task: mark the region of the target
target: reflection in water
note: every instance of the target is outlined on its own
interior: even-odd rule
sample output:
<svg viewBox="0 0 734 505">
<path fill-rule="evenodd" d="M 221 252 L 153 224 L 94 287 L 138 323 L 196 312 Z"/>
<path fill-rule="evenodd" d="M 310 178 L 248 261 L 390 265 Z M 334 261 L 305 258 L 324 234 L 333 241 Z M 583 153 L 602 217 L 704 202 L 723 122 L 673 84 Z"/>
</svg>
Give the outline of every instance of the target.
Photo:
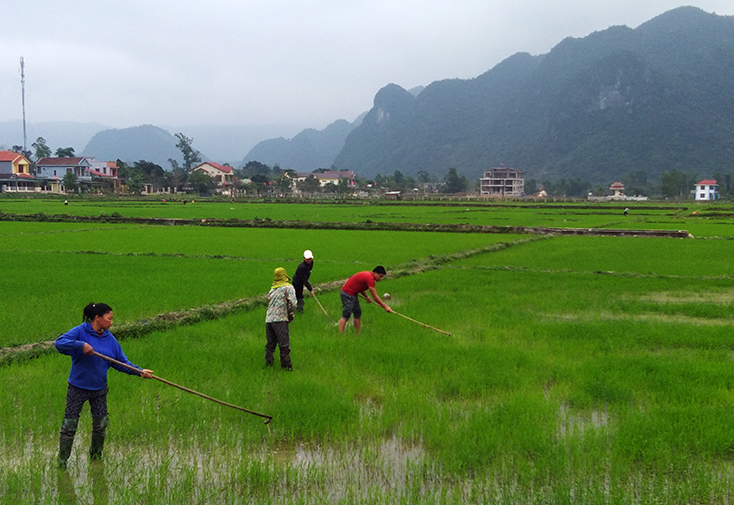
<svg viewBox="0 0 734 505">
<path fill-rule="evenodd" d="M 58 499 L 59 503 L 64 504 L 71 505 L 79 503 L 88 503 L 88 501 L 90 491 L 93 505 L 107 505 L 109 502 L 109 491 L 107 479 L 105 472 L 105 465 L 103 460 L 95 460 L 89 462 L 88 466 L 82 465 L 78 466 L 79 474 L 73 474 L 71 470 L 57 471 L 57 477 Z M 75 486 L 75 478 L 77 482 Z"/>
<path fill-rule="evenodd" d="M 89 467 L 89 473 L 91 477 L 93 494 L 94 505 L 105 505 L 109 503 L 109 493 L 107 481 L 105 474 L 104 460 L 91 460 Z"/>
<path fill-rule="evenodd" d="M 57 474 L 58 477 L 57 482 L 59 497 L 59 503 L 71 505 L 78 503 L 78 499 L 75 490 L 73 481 L 68 471 L 58 471 Z"/>
</svg>

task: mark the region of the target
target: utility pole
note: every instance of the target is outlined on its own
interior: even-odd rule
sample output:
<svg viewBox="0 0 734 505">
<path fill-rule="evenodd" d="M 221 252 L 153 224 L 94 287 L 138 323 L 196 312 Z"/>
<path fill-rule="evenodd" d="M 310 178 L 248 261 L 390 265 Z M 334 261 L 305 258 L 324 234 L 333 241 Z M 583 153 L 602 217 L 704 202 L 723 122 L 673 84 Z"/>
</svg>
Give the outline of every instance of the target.
<svg viewBox="0 0 734 505">
<path fill-rule="evenodd" d="M 22 89 L 22 108 L 23 130 L 23 147 L 24 155 L 27 151 L 27 142 L 26 125 L 25 102 L 25 90 L 24 86 L 25 82 L 24 69 L 24 59 L 21 55 L 20 62 L 21 81 Z"/>
</svg>

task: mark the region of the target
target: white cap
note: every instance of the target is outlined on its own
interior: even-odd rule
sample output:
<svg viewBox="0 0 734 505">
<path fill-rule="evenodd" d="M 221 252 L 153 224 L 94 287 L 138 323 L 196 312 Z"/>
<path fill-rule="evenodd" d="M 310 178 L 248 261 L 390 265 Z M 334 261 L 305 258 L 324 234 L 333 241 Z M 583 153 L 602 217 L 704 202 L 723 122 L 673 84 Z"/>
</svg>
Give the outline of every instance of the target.
<svg viewBox="0 0 734 505">
<path fill-rule="evenodd" d="M 304 259 L 313 259 L 313 254 L 311 250 L 305 250 L 303 254 Z"/>
</svg>

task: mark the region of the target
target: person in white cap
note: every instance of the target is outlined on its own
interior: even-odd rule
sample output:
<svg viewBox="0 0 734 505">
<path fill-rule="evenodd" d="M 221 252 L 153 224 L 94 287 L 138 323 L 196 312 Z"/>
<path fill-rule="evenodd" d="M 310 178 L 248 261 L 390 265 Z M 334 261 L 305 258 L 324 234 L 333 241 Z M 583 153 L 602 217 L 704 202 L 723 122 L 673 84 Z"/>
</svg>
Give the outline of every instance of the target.
<svg viewBox="0 0 734 505">
<path fill-rule="evenodd" d="M 297 268 L 292 280 L 292 284 L 295 289 L 297 302 L 296 307 L 296 312 L 303 312 L 304 302 L 303 288 L 305 287 L 313 297 L 313 290 L 309 280 L 313 265 L 313 254 L 311 250 L 305 250 L 303 254 L 303 262 L 301 262 Z"/>
</svg>

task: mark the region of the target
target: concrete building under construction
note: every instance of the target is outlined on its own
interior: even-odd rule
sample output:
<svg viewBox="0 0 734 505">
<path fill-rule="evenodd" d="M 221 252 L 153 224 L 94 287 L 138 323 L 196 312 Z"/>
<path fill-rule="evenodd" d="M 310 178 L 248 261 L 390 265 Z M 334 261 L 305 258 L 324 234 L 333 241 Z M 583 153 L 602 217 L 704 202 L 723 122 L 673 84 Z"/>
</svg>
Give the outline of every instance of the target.
<svg viewBox="0 0 734 505">
<path fill-rule="evenodd" d="M 486 170 L 483 177 L 479 179 L 480 183 L 480 195 L 491 197 L 520 197 L 524 196 L 524 170 L 520 170 L 503 167 L 495 167 Z"/>
</svg>

